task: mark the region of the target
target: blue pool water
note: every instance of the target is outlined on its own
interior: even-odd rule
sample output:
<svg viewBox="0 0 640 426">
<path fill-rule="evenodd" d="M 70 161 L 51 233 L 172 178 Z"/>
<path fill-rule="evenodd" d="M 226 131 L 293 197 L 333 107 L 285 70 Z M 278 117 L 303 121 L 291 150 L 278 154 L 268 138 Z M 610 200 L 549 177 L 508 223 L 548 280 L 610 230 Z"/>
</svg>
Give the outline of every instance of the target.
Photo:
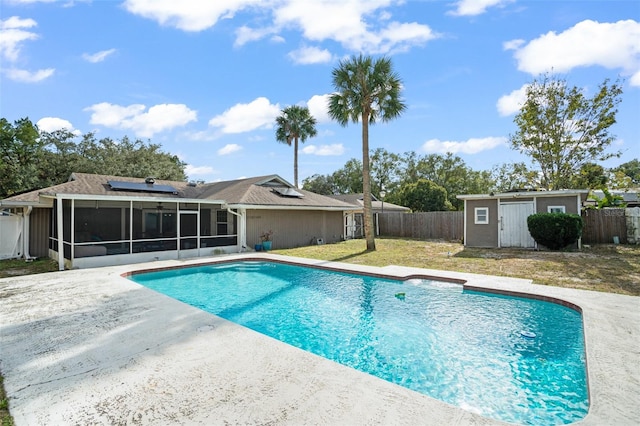
<svg viewBox="0 0 640 426">
<path fill-rule="evenodd" d="M 461 285 L 419 279 L 399 281 L 285 264 L 262 262 L 236 262 L 137 274 L 130 278 L 147 287 L 234 322 L 326 358 L 487 417 L 518 424 L 566 424 L 580 420 L 587 414 L 588 401 L 581 313 L 558 304 L 531 299 L 464 290 Z"/>
</svg>

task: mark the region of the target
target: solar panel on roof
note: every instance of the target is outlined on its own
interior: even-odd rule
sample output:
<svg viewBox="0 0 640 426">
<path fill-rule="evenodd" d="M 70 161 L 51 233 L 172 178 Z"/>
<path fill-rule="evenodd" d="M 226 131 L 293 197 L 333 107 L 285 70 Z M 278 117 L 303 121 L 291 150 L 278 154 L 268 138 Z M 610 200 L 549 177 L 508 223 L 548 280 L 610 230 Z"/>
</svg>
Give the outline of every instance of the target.
<svg viewBox="0 0 640 426">
<path fill-rule="evenodd" d="M 277 187 L 279 188 L 275 188 L 272 190 L 283 196 L 292 197 L 302 198 L 305 196 L 294 189 L 289 187 Z"/>
<path fill-rule="evenodd" d="M 163 185 L 151 184 L 136 182 L 112 181 L 108 181 L 108 183 L 113 190 L 136 191 L 143 192 L 166 193 L 177 194 L 177 190 L 173 187 L 169 185 Z"/>
</svg>

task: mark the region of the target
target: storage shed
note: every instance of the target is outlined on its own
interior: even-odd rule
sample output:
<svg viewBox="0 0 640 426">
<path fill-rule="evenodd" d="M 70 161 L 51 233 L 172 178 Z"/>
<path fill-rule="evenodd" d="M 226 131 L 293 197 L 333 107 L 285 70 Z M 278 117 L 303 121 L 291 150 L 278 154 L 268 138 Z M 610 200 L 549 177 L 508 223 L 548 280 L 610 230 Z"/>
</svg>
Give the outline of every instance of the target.
<svg viewBox="0 0 640 426">
<path fill-rule="evenodd" d="M 554 191 L 518 191 L 502 193 L 460 195 L 456 197 L 464 201 L 464 245 L 468 247 L 507 247 L 536 248 L 536 243 L 528 232 L 527 217 L 535 213 L 551 213 L 555 212 L 579 214 L 589 192 L 588 190 L 558 190 Z"/>
</svg>

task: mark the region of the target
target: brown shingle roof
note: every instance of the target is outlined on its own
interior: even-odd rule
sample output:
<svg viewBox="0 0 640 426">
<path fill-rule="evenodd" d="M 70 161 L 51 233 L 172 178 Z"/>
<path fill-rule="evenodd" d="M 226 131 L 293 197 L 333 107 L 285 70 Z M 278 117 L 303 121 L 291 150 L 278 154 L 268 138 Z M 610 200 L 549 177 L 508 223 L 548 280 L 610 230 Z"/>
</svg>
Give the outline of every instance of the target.
<svg viewBox="0 0 640 426">
<path fill-rule="evenodd" d="M 386 202 L 379 201 L 376 197 L 372 195 L 372 209 L 377 212 L 377 211 L 388 210 L 389 212 L 393 211 L 398 212 L 408 212 L 411 210 L 406 207 Z M 364 204 L 363 199 L 363 193 L 357 193 L 355 194 L 348 194 L 330 195 L 329 197 L 339 200 L 358 207 L 363 208 Z"/>
<path fill-rule="evenodd" d="M 130 198 L 147 197 L 178 199 L 222 200 L 231 205 L 262 206 L 283 206 L 320 208 L 322 207 L 351 209 L 353 205 L 308 191 L 296 189 L 303 197 L 285 197 L 273 191 L 274 186 L 293 187 L 283 179 L 276 175 L 271 175 L 242 179 L 201 184 L 193 186 L 187 182 L 177 181 L 156 180 L 154 184 L 171 186 L 176 189 L 176 194 L 165 193 L 113 190 L 107 182 L 112 181 L 144 183 L 144 179 L 137 178 L 79 173 L 73 173 L 68 182 L 50 187 L 10 197 L 2 201 L 32 203 L 38 203 L 40 195 L 51 196 L 58 194 L 109 196 L 117 196 Z"/>
</svg>

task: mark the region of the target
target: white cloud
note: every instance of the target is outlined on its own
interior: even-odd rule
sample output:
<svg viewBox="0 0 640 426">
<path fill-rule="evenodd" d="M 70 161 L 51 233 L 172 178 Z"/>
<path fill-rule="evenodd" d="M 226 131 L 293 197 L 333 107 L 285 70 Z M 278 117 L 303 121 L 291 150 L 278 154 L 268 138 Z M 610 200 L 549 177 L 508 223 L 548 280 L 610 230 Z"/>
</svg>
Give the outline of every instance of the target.
<svg viewBox="0 0 640 426">
<path fill-rule="evenodd" d="M 20 55 L 23 42 L 31 40 L 36 40 L 40 36 L 24 29 L 37 26 L 37 22 L 32 19 L 23 19 L 17 16 L 13 16 L 5 20 L 0 20 L 0 58 L 4 58 L 8 63 L 15 63 L 20 59 Z M 41 81 L 53 75 L 55 71 L 55 68 L 50 68 L 33 71 L 15 68 L 8 68 L 3 70 L 4 74 L 11 80 L 27 83 L 33 83 Z"/>
<path fill-rule="evenodd" d="M 58 130 L 66 130 L 78 137 L 81 133 L 79 130 L 75 129 L 73 125 L 67 120 L 55 117 L 43 117 L 42 119 L 38 120 L 36 124 L 39 130 L 45 132 L 54 132 Z"/>
<path fill-rule="evenodd" d="M 175 27 L 184 31 L 197 32 L 213 27 L 221 19 L 232 18 L 236 12 L 253 5 L 259 5 L 262 0 L 232 0 L 198 1 L 152 0 L 125 0 L 124 7 L 131 13 L 154 20 L 160 24 Z"/>
<path fill-rule="evenodd" d="M 288 54 L 289 58 L 296 64 L 306 64 L 327 63 L 333 61 L 333 56 L 328 50 L 310 46 L 305 46 L 293 51 Z"/>
<path fill-rule="evenodd" d="M 511 2 L 515 0 L 460 0 L 455 3 L 456 9 L 448 14 L 459 16 L 474 16 L 482 14 L 486 12 L 488 8 L 496 6 L 501 6 Z"/>
<path fill-rule="evenodd" d="M 85 60 L 92 63 L 96 63 L 104 61 L 108 56 L 116 52 L 116 49 L 112 48 L 112 49 L 105 50 L 92 54 L 84 53 L 82 56 Z"/>
<path fill-rule="evenodd" d="M 522 39 L 515 39 L 513 40 L 507 41 L 503 43 L 503 49 L 506 50 L 516 50 L 526 43 L 526 41 Z"/>
<path fill-rule="evenodd" d="M 32 72 L 27 70 L 17 69 L 11 69 L 3 70 L 9 79 L 20 82 L 30 83 L 34 83 L 39 82 L 48 78 L 54 74 L 55 70 L 56 69 L 50 68 Z"/>
<path fill-rule="evenodd" d="M 529 84 L 525 84 L 520 88 L 515 90 L 510 93 L 499 98 L 496 105 L 498 111 L 501 116 L 508 116 L 517 113 L 525 103 Z"/>
<path fill-rule="evenodd" d="M 278 104 L 271 104 L 267 98 L 263 97 L 259 97 L 248 104 L 237 104 L 227 110 L 222 114 L 216 116 L 209 121 L 209 125 L 213 127 L 220 127 L 223 133 L 231 134 L 232 133 L 242 133 L 263 128 L 271 128 L 280 112 L 280 108 Z"/>
<path fill-rule="evenodd" d="M 151 107 L 145 113 L 146 105 L 136 104 L 125 106 L 121 106 L 103 102 L 84 109 L 92 112 L 90 123 L 118 129 L 131 130 L 139 137 L 151 137 L 157 133 L 185 125 L 190 122 L 197 120 L 197 112 L 190 109 L 184 104 L 161 104 Z"/>
<path fill-rule="evenodd" d="M 565 73 L 577 67 L 600 66 L 610 69 L 622 69 L 624 73 L 632 76 L 631 83 L 635 85 L 640 85 L 639 78 L 635 76 L 640 72 L 640 23 L 633 20 L 620 21 L 613 23 L 601 23 L 590 20 L 585 20 L 561 33 L 549 32 L 519 47 L 514 48 L 519 70 L 532 74 L 537 74 L 550 71 Z"/>
<path fill-rule="evenodd" d="M 329 100 L 330 94 L 325 94 L 323 95 L 315 95 L 310 98 L 307 102 L 307 106 L 312 116 L 316 119 L 318 123 L 322 123 L 331 122 L 331 119 L 329 115 L 328 110 Z"/>
<path fill-rule="evenodd" d="M 322 156 L 338 156 L 343 154 L 345 150 L 343 144 L 334 144 L 330 145 L 322 145 L 318 146 L 314 145 L 307 145 L 303 147 L 300 151 L 301 153 L 306 154 Z"/>
<path fill-rule="evenodd" d="M 236 30 L 236 39 L 234 43 L 234 46 L 238 47 L 250 42 L 256 41 L 261 39 L 268 35 L 272 34 L 278 30 L 272 28 L 268 28 L 254 29 L 246 26 L 242 26 Z"/>
<path fill-rule="evenodd" d="M 30 40 L 34 40 L 38 38 L 38 34 L 23 29 L 37 26 L 37 22 L 32 19 L 22 19 L 16 16 L 13 16 L 5 20 L 0 21 L 0 55 L 10 62 L 14 62 L 18 60 L 23 42 Z"/>
<path fill-rule="evenodd" d="M 415 23 L 403 23 L 391 21 L 391 15 L 386 9 L 398 0 L 350 0 L 346 1 L 326 0 L 302 1 L 296 0 L 229 0 L 180 2 L 173 0 L 126 0 L 123 5 L 131 13 L 154 20 L 160 24 L 177 28 L 186 31 L 201 31 L 215 26 L 220 19 L 232 19 L 237 12 L 252 12 L 261 17 L 270 17 L 271 21 L 258 28 L 251 28 L 245 25 L 240 26 L 236 32 L 235 46 L 241 46 L 249 42 L 258 40 L 267 36 L 278 37 L 278 33 L 285 30 L 299 30 L 306 40 L 317 42 L 328 40 L 335 40 L 353 52 L 384 53 L 401 50 L 406 50 L 412 46 L 421 45 L 437 36 L 427 25 Z"/>
<path fill-rule="evenodd" d="M 438 37 L 428 26 L 416 23 L 387 22 L 386 27 L 375 28 L 381 21 L 376 20 L 369 22 L 365 21 L 366 17 L 374 16 L 375 12 L 390 5 L 392 0 L 355 0 L 344 2 L 326 0 L 313 2 L 287 1 L 281 6 L 274 9 L 275 25 L 281 28 L 298 27 L 305 38 L 312 41 L 335 40 L 351 51 L 383 54 L 392 51 L 405 50 L 412 46 L 421 45 L 428 41 Z"/>
<path fill-rule="evenodd" d="M 423 144 L 422 149 L 428 153 L 442 153 L 440 154 L 451 153 L 475 154 L 482 151 L 489 150 L 501 145 L 506 144 L 508 138 L 502 137 L 489 137 L 485 138 L 472 138 L 464 142 L 454 141 L 441 141 L 437 139 L 429 140 Z"/>
<path fill-rule="evenodd" d="M 196 166 L 189 164 L 187 164 L 185 168 L 185 174 L 190 177 L 196 175 L 207 175 L 215 173 L 215 171 L 212 167 L 208 166 Z"/>
<path fill-rule="evenodd" d="M 221 148 L 217 151 L 218 155 L 226 155 L 239 151 L 243 149 L 241 145 L 235 144 L 228 144 Z"/>
</svg>

